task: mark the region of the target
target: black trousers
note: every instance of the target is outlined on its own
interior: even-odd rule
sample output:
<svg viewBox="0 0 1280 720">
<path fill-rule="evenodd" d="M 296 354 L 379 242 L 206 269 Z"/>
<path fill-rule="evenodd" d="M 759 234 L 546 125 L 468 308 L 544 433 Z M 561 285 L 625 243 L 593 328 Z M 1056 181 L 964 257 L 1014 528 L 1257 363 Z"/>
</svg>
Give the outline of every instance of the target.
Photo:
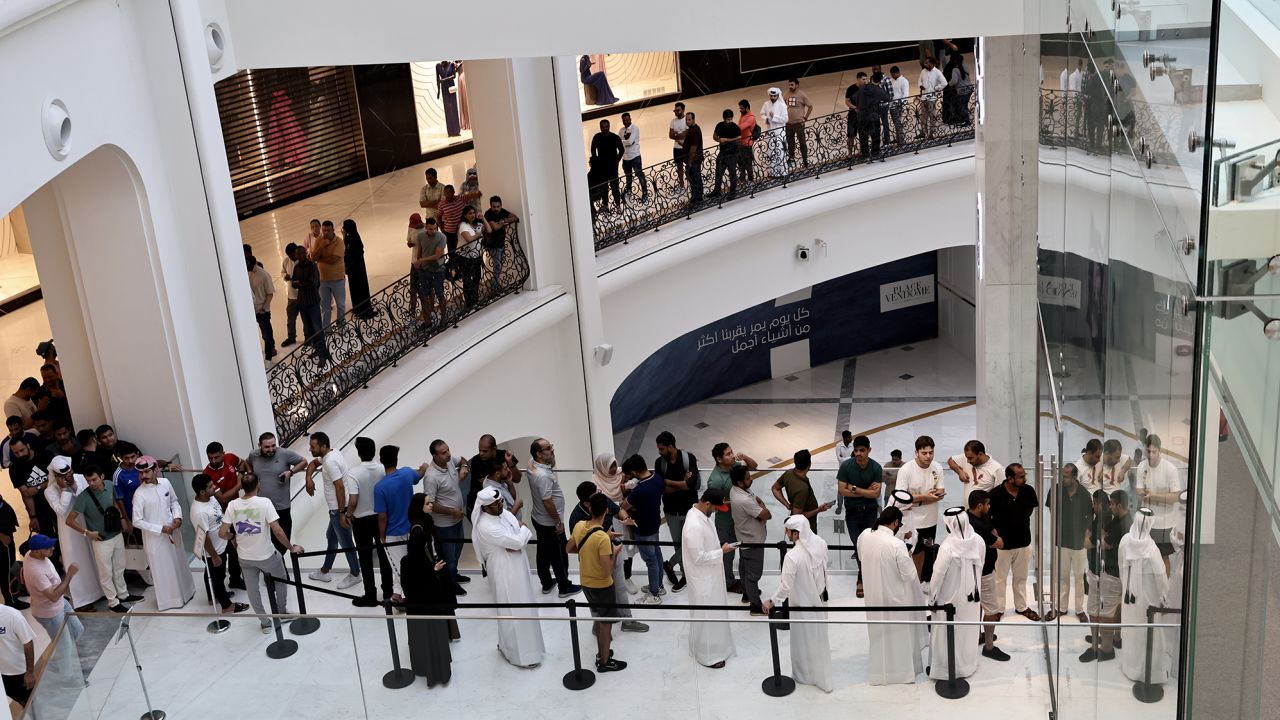
<svg viewBox="0 0 1280 720">
<path fill-rule="evenodd" d="M 279 517 L 278 522 L 281 529 L 287 538 L 291 538 L 292 523 L 291 512 L 291 508 L 284 508 L 277 511 Z M 272 539 L 273 544 L 283 557 L 290 549 L 286 546 L 282 545 L 273 534 Z"/>
<path fill-rule="evenodd" d="M 563 591 L 568 589 L 571 584 L 568 577 L 568 560 L 566 547 L 567 539 L 563 533 L 557 533 L 554 526 L 542 525 L 533 521 L 536 537 L 536 566 L 542 588 L 548 588 L 555 584 Z"/>
<path fill-rule="evenodd" d="M 378 516 L 375 514 L 364 517 L 354 517 L 353 532 L 360 566 L 363 570 L 362 575 L 365 598 L 377 599 L 374 575 L 372 571 L 372 564 L 375 544 L 377 553 L 383 597 L 389 598 L 393 593 L 392 567 L 385 549 L 378 540 L 379 535 Z"/>
<path fill-rule="evenodd" d="M 225 582 L 228 568 L 228 553 L 225 552 L 218 556 L 221 560 L 220 564 L 215 566 L 210 558 L 205 558 L 206 566 L 208 570 L 213 594 L 218 608 L 225 609 L 231 607 L 232 601 Z"/>
<path fill-rule="evenodd" d="M 227 571 L 229 578 L 228 587 L 234 589 L 245 589 L 244 581 L 237 551 L 234 543 L 229 543 L 226 555 L 227 565 Z"/>
<path fill-rule="evenodd" d="M 858 130 L 860 150 L 864 158 L 870 158 L 880 153 L 881 145 L 881 137 L 880 118 L 876 115 L 866 117 L 860 117 L 859 122 L 859 130 Z"/>
</svg>

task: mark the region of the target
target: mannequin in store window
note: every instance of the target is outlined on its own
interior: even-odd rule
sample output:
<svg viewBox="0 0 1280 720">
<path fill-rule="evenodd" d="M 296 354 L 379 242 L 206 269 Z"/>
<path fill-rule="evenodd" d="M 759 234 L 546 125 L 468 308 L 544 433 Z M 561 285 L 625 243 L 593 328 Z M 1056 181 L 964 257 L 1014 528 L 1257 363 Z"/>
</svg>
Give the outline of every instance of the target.
<svg viewBox="0 0 1280 720">
<path fill-rule="evenodd" d="M 460 130 L 467 131 L 471 130 L 467 84 L 466 79 L 466 75 L 463 61 L 459 60 L 456 64 L 457 90 L 460 120 Z"/>
<path fill-rule="evenodd" d="M 580 76 L 588 104 L 599 105 L 610 105 L 615 103 L 619 100 L 612 92 L 608 81 L 603 70 L 603 62 L 601 71 L 592 72 L 593 61 L 590 55 L 582 55 L 579 62 Z"/>
<path fill-rule="evenodd" d="M 444 60 L 436 64 L 437 90 L 437 97 L 442 100 L 447 132 L 448 137 L 456 137 L 460 135 L 460 121 L 456 82 L 458 69 L 458 64 L 453 61 Z"/>
</svg>

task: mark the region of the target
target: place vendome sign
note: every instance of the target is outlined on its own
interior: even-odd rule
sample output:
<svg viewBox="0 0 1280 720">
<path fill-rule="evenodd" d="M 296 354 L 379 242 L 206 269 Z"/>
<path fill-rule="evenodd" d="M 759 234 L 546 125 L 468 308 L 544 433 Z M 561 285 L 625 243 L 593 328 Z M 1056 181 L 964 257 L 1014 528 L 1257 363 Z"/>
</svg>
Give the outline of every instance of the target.
<svg viewBox="0 0 1280 720">
<path fill-rule="evenodd" d="M 895 310 L 935 302 L 935 278 L 933 274 L 921 276 L 900 280 L 880 285 L 880 312 L 883 313 Z"/>
</svg>

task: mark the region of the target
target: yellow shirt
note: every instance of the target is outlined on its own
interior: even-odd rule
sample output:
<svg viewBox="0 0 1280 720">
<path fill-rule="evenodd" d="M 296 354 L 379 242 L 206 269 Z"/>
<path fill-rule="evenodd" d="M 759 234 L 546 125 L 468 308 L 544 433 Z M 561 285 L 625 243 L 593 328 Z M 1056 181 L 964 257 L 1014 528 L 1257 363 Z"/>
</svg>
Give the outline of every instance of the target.
<svg viewBox="0 0 1280 720">
<path fill-rule="evenodd" d="M 572 530 L 572 537 L 578 549 L 580 582 L 582 586 L 592 588 L 607 588 L 613 585 L 612 573 L 606 570 L 605 558 L 613 555 L 613 545 L 607 533 L 602 530 L 591 535 L 589 539 L 585 537 L 594 527 L 586 521 L 580 521 Z"/>
</svg>

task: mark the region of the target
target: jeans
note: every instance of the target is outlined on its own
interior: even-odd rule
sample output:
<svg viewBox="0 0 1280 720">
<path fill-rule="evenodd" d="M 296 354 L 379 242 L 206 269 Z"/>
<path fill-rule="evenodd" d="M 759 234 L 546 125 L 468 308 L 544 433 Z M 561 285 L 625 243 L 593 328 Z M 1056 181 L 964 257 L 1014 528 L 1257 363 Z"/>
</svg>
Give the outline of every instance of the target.
<svg viewBox="0 0 1280 720">
<path fill-rule="evenodd" d="M 742 181 L 745 183 L 754 181 L 754 171 L 753 167 L 754 159 L 754 152 L 752 146 L 741 146 L 738 150 L 738 172 Z"/>
<path fill-rule="evenodd" d="M 647 198 L 647 185 L 643 169 L 642 158 L 638 156 L 630 160 L 623 160 L 622 165 L 626 178 L 626 188 L 625 192 L 629 195 L 632 191 L 633 179 L 633 174 L 638 176 L 641 189 L 642 198 Z"/>
<path fill-rule="evenodd" d="M 130 594 L 124 576 L 126 562 L 123 537 L 119 533 L 107 540 L 90 541 L 98 574 L 100 587 L 110 606 L 116 606 Z"/>
<path fill-rule="evenodd" d="M 286 319 L 287 341 L 295 342 L 297 338 L 296 328 L 300 313 L 300 309 L 297 298 L 288 298 L 286 306 Z"/>
<path fill-rule="evenodd" d="M 256 313 L 256 318 L 260 331 L 264 345 L 264 353 L 268 358 L 276 353 L 276 349 L 271 322 L 271 316 L 269 311 L 261 313 Z"/>
<path fill-rule="evenodd" d="M 687 177 L 689 185 L 690 195 L 690 202 L 695 204 L 702 201 L 703 194 L 702 164 L 700 154 L 699 157 L 690 157 L 687 166 Z"/>
<path fill-rule="evenodd" d="M 902 105 L 895 103 L 890 109 L 890 115 L 892 122 L 894 133 L 894 140 L 900 144 L 906 141 L 904 134 Z M 886 136 L 888 129 L 886 123 Z"/>
<path fill-rule="evenodd" d="M 788 158 L 791 164 L 794 166 L 796 145 L 799 144 L 803 165 L 808 166 L 808 149 L 804 123 L 800 122 L 788 123 L 785 127 L 785 133 Z"/>
<path fill-rule="evenodd" d="M 445 562 L 451 577 L 456 580 L 459 576 L 457 565 L 463 548 L 464 530 L 464 524 L 460 521 L 452 526 L 436 526 L 436 535 L 440 542 L 442 558 Z M 459 542 L 448 542 L 453 539 Z"/>
<path fill-rule="evenodd" d="M 846 498 L 849 502 L 846 506 L 846 528 L 849 535 L 851 544 L 856 545 L 858 539 L 863 531 L 872 528 L 879 514 L 877 505 L 852 505 L 852 499 Z M 862 583 L 862 568 L 860 559 L 857 583 Z"/>
<path fill-rule="evenodd" d="M 735 196 L 737 191 L 738 167 L 738 148 L 734 145 L 725 145 L 720 148 L 716 161 L 714 194 L 719 195 L 722 191 L 722 182 L 725 174 L 728 174 L 730 187 L 729 192 L 730 197 Z"/>
<path fill-rule="evenodd" d="M 378 542 L 379 531 L 377 514 L 353 518 L 353 533 L 360 564 L 364 571 L 362 577 L 365 598 L 377 599 L 373 570 L 373 556 L 376 546 L 383 596 L 389 598 L 393 591 L 393 580 L 391 564 L 386 549 Z"/>
<path fill-rule="evenodd" d="M 553 584 L 558 585 L 561 591 L 567 591 L 571 585 L 567 572 L 568 562 L 566 546 L 567 540 L 563 533 L 557 533 L 554 526 L 545 526 L 533 520 L 536 538 L 536 566 L 542 589 L 550 588 Z"/>
<path fill-rule="evenodd" d="M 346 305 L 346 282 L 345 278 L 336 280 L 322 280 L 320 284 L 322 327 L 328 327 L 333 322 L 341 322 L 345 315 Z M 331 315 L 332 310 L 331 303 L 336 305 L 337 312 L 336 317 Z"/>
<path fill-rule="evenodd" d="M 495 247 L 486 247 L 485 250 L 489 256 L 491 269 L 491 284 L 490 282 L 491 293 L 496 296 L 500 290 L 501 270 L 505 252 L 505 246 L 497 246 Z"/>
<path fill-rule="evenodd" d="M 884 103 L 878 108 L 879 121 L 879 125 L 881 132 L 881 147 L 886 146 L 890 144 L 891 140 L 889 122 L 889 107 L 888 103 Z"/>
<path fill-rule="evenodd" d="M 65 632 L 70 634 L 70 641 L 64 638 L 51 656 L 50 664 L 57 664 L 59 673 L 66 677 L 77 678 L 83 672 L 78 653 L 78 642 L 85 629 L 67 599 L 63 598 L 61 607 L 58 614 L 51 618 L 34 617 L 36 621 L 44 628 L 52 643 L 65 619 L 66 625 Z"/>
<path fill-rule="evenodd" d="M 300 314 L 302 319 L 303 331 L 308 343 L 321 358 L 326 361 L 330 358 L 322 331 L 322 321 L 321 310 L 318 305 L 300 307 Z"/>
<path fill-rule="evenodd" d="M 407 554 L 407 544 L 401 544 L 393 545 L 393 543 L 403 543 L 408 540 L 409 535 L 388 535 L 385 540 L 387 546 L 386 553 L 392 570 L 393 580 L 393 594 L 403 596 L 403 589 L 400 576 L 401 562 Z"/>
<path fill-rule="evenodd" d="M 228 557 L 225 551 L 219 556 L 221 563 L 215 567 L 210 558 L 206 558 L 205 562 L 207 567 L 214 597 L 218 607 L 225 610 L 232 606 L 232 600 L 226 586 L 226 577 L 228 565 Z"/>
<path fill-rule="evenodd" d="M 667 526 L 671 534 L 671 538 L 675 545 L 673 549 L 670 561 L 672 567 L 679 566 L 684 569 L 682 557 L 682 545 L 681 543 L 683 527 L 685 523 L 686 515 L 678 515 L 666 514 Z"/>
<path fill-rule="evenodd" d="M 657 545 L 641 545 L 637 546 L 640 555 L 647 567 L 648 581 L 648 587 L 650 594 L 656 595 L 662 583 L 663 570 L 662 563 L 661 547 Z M 638 541 L 655 542 L 659 541 L 659 535 L 655 533 L 651 535 L 638 535 L 634 538 Z"/>
<path fill-rule="evenodd" d="M 739 575 L 751 609 L 758 609 L 762 607 L 759 587 L 758 583 L 763 573 L 765 548 L 739 548 Z"/>
<path fill-rule="evenodd" d="M 255 613 L 260 616 L 268 613 L 268 609 L 264 609 L 260 586 L 263 576 L 284 577 L 285 572 L 283 560 L 277 552 L 265 561 L 254 561 L 240 558 L 249 602 Z M 282 615 L 287 612 L 287 591 L 289 586 L 278 581 L 275 585 L 275 610 Z M 271 623 L 269 619 L 259 617 L 261 627 L 270 627 Z"/>
<path fill-rule="evenodd" d="M 329 510 L 329 522 L 326 532 L 326 538 L 327 544 L 325 557 L 322 567 L 322 571 L 327 572 L 331 569 L 335 561 L 339 544 L 343 550 L 352 575 L 360 575 L 360 565 L 357 555 L 354 550 L 354 545 L 351 528 L 341 526 L 339 510 Z"/>
</svg>

